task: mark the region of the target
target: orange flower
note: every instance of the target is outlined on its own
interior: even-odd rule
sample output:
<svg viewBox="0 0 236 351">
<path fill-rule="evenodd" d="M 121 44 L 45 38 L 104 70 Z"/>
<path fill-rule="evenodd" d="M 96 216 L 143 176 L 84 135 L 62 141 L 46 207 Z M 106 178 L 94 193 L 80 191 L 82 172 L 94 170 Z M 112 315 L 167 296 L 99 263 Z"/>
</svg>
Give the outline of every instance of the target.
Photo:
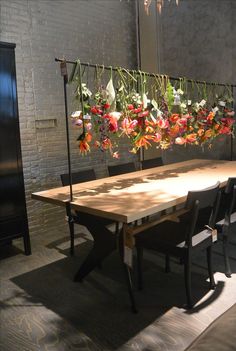
<svg viewBox="0 0 236 351">
<path fill-rule="evenodd" d="M 152 145 L 151 144 L 148 140 L 152 140 L 153 138 L 153 136 L 149 135 L 145 135 L 140 137 L 135 141 L 135 146 L 139 149 L 140 147 L 144 147 L 145 149 L 149 148 L 147 147 Z"/>
<path fill-rule="evenodd" d="M 154 131 L 154 129 L 150 126 L 146 126 L 145 131 L 148 133 L 153 133 Z"/>
<path fill-rule="evenodd" d="M 202 128 L 200 128 L 197 133 L 199 135 L 197 136 L 202 136 L 204 133 L 204 129 Z"/>
<path fill-rule="evenodd" d="M 90 151 L 90 147 L 89 145 L 85 140 L 85 139 L 83 140 L 79 140 L 79 150 L 81 154 L 85 154 Z"/>
<path fill-rule="evenodd" d="M 169 121 L 173 123 L 176 123 L 179 119 L 180 118 L 179 114 L 173 114 L 169 117 Z"/>
<path fill-rule="evenodd" d="M 177 124 L 176 125 L 171 127 L 169 133 L 170 137 L 174 137 L 172 138 L 176 137 L 179 132 L 180 128 Z"/>
<path fill-rule="evenodd" d="M 190 124 L 189 129 L 189 131 L 193 131 L 194 129 Z"/>
<path fill-rule="evenodd" d="M 196 133 L 192 133 L 186 136 L 186 141 L 190 143 L 192 143 L 196 142 L 197 136 L 197 134 Z"/>
<path fill-rule="evenodd" d="M 85 136 L 84 140 L 89 143 L 89 141 L 90 143 L 92 139 L 92 135 L 90 133 L 86 133 Z"/>
<path fill-rule="evenodd" d="M 207 121 L 212 121 L 215 116 L 215 114 L 212 110 L 208 115 L 207 117 Z"/>
<path fill-rule="evenodd" d="M 212 136 L 212 131 L 209 129 L 205 131 L 204 137 L 207 138 L 211 138 Z"/>
</svg>

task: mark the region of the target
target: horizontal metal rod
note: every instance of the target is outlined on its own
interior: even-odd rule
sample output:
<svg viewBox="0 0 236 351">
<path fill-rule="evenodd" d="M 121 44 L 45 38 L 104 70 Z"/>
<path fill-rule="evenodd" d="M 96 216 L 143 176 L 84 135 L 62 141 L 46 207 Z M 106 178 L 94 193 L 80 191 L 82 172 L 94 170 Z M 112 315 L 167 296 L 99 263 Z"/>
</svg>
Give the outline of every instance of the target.
<svg viewBox="0 0 236 351">
<path fill-rule="evenodd" d="M 207 85 L 226 86 L 234 88 L 236 85 L 234 84 L 218 83 L 202 81 L 201 80 L 187 79 L 184 77 L 178 77 L 180 78 L 174 77 L 170 77 L 172 76 L 158 74 L 145 72 L 141 71 L 141 72 L 147 76 L 153 77 L 162 76 L 167 77 L 171 80 L 177 80 L 175 81 L 181 80 L 185 80 L 190 83 L 194 83 Z M 81 65 L 96 68 L 101 68 L 107 70 L 111 70 L 116 71 L 121 70 L 125 72 L 129 71 L 127 72 L 133 73 L 134 71 L 139 72 L 139 70 L 132 70 L 119 67 L 107 66 L 99 64 L 95 64 L 80 62 Z M 78 62 L 76 61 L 72 61 L 58 58 L 54 58 L 56 62 L 65 62 L 69 64 L 75 64 Z"/>
</svg>

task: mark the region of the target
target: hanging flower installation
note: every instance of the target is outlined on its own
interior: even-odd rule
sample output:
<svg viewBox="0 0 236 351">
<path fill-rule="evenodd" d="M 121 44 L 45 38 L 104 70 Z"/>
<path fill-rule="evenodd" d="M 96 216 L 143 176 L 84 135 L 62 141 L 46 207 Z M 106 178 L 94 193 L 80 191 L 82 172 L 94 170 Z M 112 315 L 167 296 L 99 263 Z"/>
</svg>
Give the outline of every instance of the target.
<svg viewBox="0 0 236 351">
<path fill-rule="evenodd" d="M 102 151 L 109 151 L 114 158 L 118 158 L 117 142 L 118 138 L 127 137 L 131 143 L 131 152 L 135 153 L 142 147 L 147 148 L 155 144 L 157 148 L 166 149 L 175 144 L 180 145 L 207 145 L 211 147 L 213 140 L 220 135 L 233 135 L 234 113 L 231 107 L 232 103 L 232 95 L 229 89 L 222 95 L 215 94 L 216 86 L 212 86 L 212 91 L 207 92 L 206 85 L 201 88 L 192 81 L 192 89 L 180 79 L 177 86 L 173 86 L 167 76 L 153 75 L 152 85 L 148 80 L 145 72 L 129 71 L 122 69 L 117 69 L 116 84 L 115 90 L 111 71 L 110 78 L 106 86 L 99 85 L 97 91 L 93 92 L 78 77 L 78 72 L 75 68 L 72 74 L 71 82 L 76 82 L 75 97 L 79 104 L 80 109 L 71 114 L 72 124 L 81 131 L 77 140 L 81 154 L 85 154 L 90 151 L 92 147 L 98 148 Z M 195 90 L 197 86 L 197 100 Z M 148 85 L 150 92 L 146 91 Z"/>
</svg>

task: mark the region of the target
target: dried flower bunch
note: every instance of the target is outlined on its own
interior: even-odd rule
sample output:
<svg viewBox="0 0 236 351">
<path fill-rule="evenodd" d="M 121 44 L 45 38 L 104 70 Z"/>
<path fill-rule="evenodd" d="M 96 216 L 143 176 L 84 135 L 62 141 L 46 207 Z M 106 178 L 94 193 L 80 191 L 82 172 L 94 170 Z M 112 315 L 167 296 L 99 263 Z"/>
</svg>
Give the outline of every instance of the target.
<svg viewBox="0 0 236 351">
<path fill-rule="evenodd" d="M 164 0 L 156 0 L 156 6 L 159 13 L 161 13 L 162 9 L 162 8 L 164 5 Z M 149 15 L 149 8 L 152 2 L 152 0 L 144 0 L 144 8 L 147 14 Z M 178 5 L 179 1 L 180 0 L 174 0 L 176 1 L 176 5 Z"/>
<path fill-rule="evenodd" d="M 81 130 L 78 140 L 80 153 L 85 154 L 94 146 L 102 151 L 108 150 L 114 158 L 118 158 L 117 139 L 123 137 L 128 137 L 131 143 L 131 152 L 135 153 L 142 147 L 147 148 L 154 145 L 158 148 L 166 149 L 175 144 L 182 145 L 206 145 L 211 148 L 213 139 L 221 135 L 233 135 L 234 113 L 232 106 L 232 96 L 231 91 L 227 86 L 221 94 L 216 92 L 217 85 L 213 85 L 207 88 L 206 84 L 201 87 L 192 81 L 191 88 L 182 78 L 173 85 L 168 77 L 155 75 L 150 82 L 148 75 L 143 72 L 120 69 L 116 69 L 116 87 L 114 87 L 112 71 L 107 85 L 100 85 L 94 93 L 77 77 L 78 71 L 74 69 L 70 81 L 76 83 L 75 95 L 77 103 L 77 110 L 71 114 L 72 124 Z"/>
</svg>

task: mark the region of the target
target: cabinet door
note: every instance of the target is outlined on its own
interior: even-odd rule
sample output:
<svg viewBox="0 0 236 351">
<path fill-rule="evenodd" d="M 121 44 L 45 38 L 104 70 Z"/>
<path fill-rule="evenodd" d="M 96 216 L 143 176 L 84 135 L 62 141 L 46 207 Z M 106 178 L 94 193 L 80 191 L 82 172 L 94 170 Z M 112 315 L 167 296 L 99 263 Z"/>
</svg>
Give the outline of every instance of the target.
<svg viewBox="0 0 236 351">
<path fill-rule="evenodd" d="M 0 43 L 0 239 L 5 236 L 24 236 L 28 230 L 26 210 L 24 184 L 21 156 L 20 137 L 17 98 L 16 83 L 15 60 L 15 54 L 14 49 L 15 45 Z"/>
</svg>

